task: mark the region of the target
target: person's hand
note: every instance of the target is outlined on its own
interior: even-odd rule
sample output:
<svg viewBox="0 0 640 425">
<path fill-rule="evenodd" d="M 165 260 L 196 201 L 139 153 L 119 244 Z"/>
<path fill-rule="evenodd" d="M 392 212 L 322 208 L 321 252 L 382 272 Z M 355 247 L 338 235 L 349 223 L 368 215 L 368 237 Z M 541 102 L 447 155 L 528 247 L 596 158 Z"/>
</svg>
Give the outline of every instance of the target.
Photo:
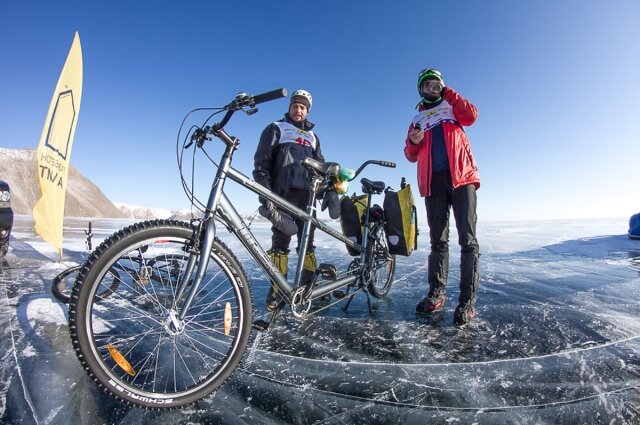
<svg viewBox="0 0 640 425">
<path fill-rule="evenodd" d="M 424 136 L 424 131 L 421 129 L 413 128 L 409 133 L 409 138 L 411 142 L 411 143 L 416 145 L 420 143 L 423 140 Z"/>
</svg>

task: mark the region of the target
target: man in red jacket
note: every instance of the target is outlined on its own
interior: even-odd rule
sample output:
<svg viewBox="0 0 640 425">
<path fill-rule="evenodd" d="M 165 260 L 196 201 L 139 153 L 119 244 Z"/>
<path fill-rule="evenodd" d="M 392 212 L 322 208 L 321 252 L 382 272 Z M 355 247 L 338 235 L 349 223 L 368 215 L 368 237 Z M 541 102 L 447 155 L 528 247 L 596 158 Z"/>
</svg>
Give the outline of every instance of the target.
<svg viewBox="0 0 640 425">
<path fill-rule="evenodd" d="M 430 236 L 431 250 L 428 260 L 428 275 L 429 293 L 416 307 L 417 313 L 433 313 L 444 309 L 449 263 L 448 249 L 450 210 L 452 206 L 459 237 L 458 241 L 461 247 L 460 284 L 460 294 L 454 316 L 454 324 L 459 326 L 468 323 L 476 316 L 474 308 L 479 280 L 479 247 L 476 236 L 476 191 L 480 185 L 480 179 L 466 134 L 463 127 L 473 124 L 478 116 L 476 107 L 451 88 L 445 86 L 441 73 L 435 69 L 427 68 L 418 74 L 418 90 L 421 97 L 417 114 L 410 125 L 405 143 L 405 155 L 410 162 L 417 162 L 418 185 L 420 193 L 425 199 Z"/>
</svg>

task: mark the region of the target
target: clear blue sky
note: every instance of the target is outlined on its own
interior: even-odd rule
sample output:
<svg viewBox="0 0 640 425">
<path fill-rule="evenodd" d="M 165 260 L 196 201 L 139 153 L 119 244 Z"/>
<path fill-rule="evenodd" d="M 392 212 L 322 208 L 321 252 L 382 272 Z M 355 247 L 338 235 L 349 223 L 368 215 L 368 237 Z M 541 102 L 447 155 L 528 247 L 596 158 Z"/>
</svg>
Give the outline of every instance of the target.
<svg viewBox="0 0 640 425">
<path fill-rule="evenodd" d="M 640 6 L 639 0 L 601 1 L 409 1 L 179 1 L 41 2 L 0 0 L 0 146 L 11 148 L 36 148 L 53 91 L 76 30 L 81 35 L 84 63 L 83 96 L 71 162 L 114 201 L 163 208 L 188 207 L 179 182 L 174 152 L 177 129 L 185 113 L 195 107 L 221 106 L 239 92 L 258 93 L 281 87 L 310 90 L 315 101 L 309 118 L 316 123 L 325 158 L 353 168 L 366 159 L 384 159 L 398 163 L 396 170 L 371 170 L 367 176 L 397 186 L 401 176 L 406 176 L 417 194 L 415 165 L 405 161 L 402 144 L 417 101 L 416 74 L 427 65 L 440 69 L 447 83 L 479 108 L 479 120 L 467 130 L 482 178 L 478 211 L 480 220 L 629 216 L 640 211 L 640 141 L 638 124 L 640 89 Z M 243 140 L 234 165 L 250 176 L 256 144 L 263 127 L 286 112 L 287 99 L 264 105 L 255 116 L 238 115 L 227 129 Z M 252 193 L 230 190 L 242 212 L 251 212 L 258 204 Z M 201 183 L 213 177 L 214 169 L 200 170 Z"/>
</svg>

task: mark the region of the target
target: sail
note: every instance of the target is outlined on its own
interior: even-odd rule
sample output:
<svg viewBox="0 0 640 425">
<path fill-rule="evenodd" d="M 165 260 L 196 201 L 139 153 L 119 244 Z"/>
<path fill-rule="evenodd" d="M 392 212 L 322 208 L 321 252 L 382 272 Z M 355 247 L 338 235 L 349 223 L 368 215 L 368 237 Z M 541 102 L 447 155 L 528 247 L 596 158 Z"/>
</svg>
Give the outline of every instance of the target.
<svg viewBox="0 0 640 425">
<path fill-rule="evenodd" d="M 37 151 L 37 169 L 41 193 L 41 197 L 34 206 L 33 215 L 35 222 L 35 230 L 42 238 L 53 246 L 61 255 L 62 249 L 64 207 L 71 150 L 79 112 L 82 92 L 83 72 L 81 44 L 79 36 L 76 31 L 70 50 L 56 86 L 50 106 L 48 111 Z"/>
</svg>

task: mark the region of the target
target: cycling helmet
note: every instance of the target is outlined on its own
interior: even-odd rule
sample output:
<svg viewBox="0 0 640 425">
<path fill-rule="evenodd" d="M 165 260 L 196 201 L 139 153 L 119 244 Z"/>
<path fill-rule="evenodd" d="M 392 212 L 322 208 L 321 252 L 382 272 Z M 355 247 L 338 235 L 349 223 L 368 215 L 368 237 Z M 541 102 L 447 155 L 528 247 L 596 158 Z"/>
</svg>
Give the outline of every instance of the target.
<svg viewBox="0 0 640 425">
<path fill-rule="evenodd" d="M 438 70 L 431 68 L 426 68 L 419 72 L 418 79 L 417 87 L 420 95 L 422 96 L 421 86 L 424 80 L 428 78 L 435 78 L 441 81 L 444 87 L 444 82 L 441 74 Z"/>
<path fill-rule="evenodd" d="M 293 92 L 291 96 L 290 105 L 296 102 L 302 103 L 303 104 L 307 107 L 307 111 L 310 111 L 312 104 L 312 97 L 310 93 L 305 90 L 297 90 Z"/>
</svg>

